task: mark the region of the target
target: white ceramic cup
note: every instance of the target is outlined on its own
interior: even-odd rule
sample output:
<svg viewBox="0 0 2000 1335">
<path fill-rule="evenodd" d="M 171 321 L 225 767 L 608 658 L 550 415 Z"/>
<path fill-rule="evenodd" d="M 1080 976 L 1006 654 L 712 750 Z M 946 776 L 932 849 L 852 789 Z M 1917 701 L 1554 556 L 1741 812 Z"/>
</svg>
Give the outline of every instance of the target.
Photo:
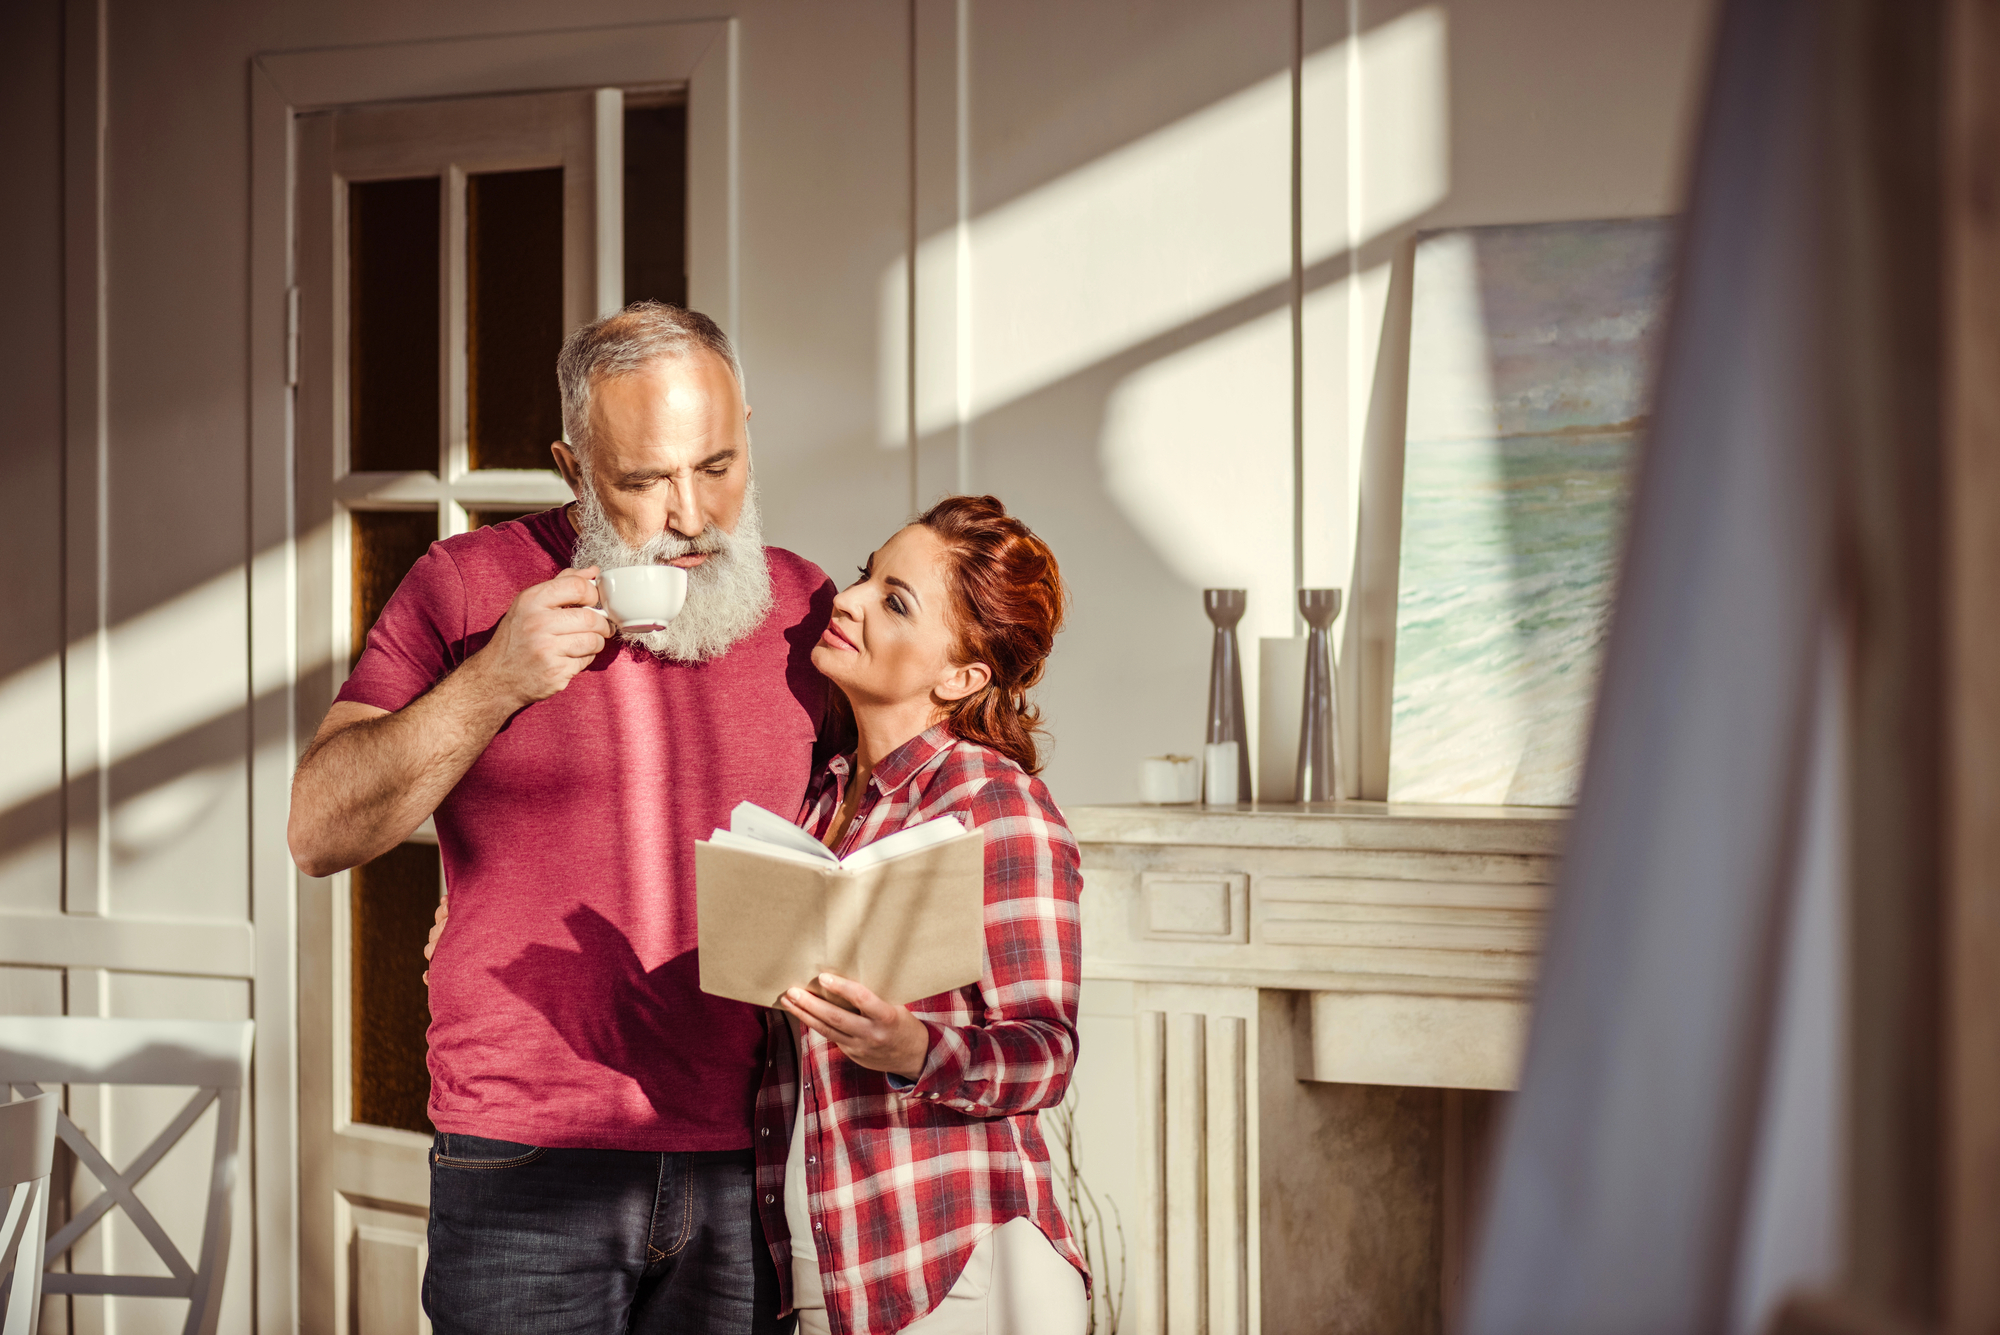
<svg viewBox="0 0 2000 1335">
<path fill-rule="evenodd" d="M 687 586 L 687 571 L 682 568 L 661 563 L 601 570 L 597 581 L 601 599 L 607 613 L 620 632 L 628 634 L 643 634 L 661 630 L 678 615 L 684 604 Z"/>
</svg>

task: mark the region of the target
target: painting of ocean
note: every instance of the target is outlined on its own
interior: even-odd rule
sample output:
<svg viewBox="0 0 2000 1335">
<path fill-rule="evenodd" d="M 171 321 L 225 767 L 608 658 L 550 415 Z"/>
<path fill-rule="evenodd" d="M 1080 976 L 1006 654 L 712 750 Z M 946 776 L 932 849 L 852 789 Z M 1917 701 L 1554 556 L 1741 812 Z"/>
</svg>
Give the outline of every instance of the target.
<svg viewBox="0 0 2000 1335">
<path fill-rule="evenodd" d="M 1389 796 L 1392 801 L 1561 805 L 1574 802 L 1611 602 L 1632 464 L 1643 424 L 1670 275 L 1672 223 L 1664 218 L 1456 229 L 1420 236 L 1414 278 Z"/>
</svg>

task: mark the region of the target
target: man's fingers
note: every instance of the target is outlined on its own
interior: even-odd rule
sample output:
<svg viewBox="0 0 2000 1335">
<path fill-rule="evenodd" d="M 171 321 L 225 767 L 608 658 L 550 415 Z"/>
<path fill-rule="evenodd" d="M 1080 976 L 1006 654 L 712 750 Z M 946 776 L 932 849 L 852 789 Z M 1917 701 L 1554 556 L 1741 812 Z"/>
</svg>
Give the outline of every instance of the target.
<svg viewBox="0 0 2000 1335">
<path fill-rule="evenodd" d="M 530 602 L 543 607 L 594 606 L 600 602 L 596 586 L 592 581 L 596 573 L 596 566 L 580 570 L 566 570 L 542 584 L 526 591 Z"/>
<path fill-rule="evenodd" d="M 550 633 L 587 633 L 605 637 L 610 631 L 610 620 L 597 609 L 584 607 L 566 607 L 550 610 L 535 623 Z"/>
<path fill-rule="evenodd" d="M 586 632 L 571 632 L 556 636 L 550 642 L 553 648 L 562 656 L 573 659 L 592 659 L 602 652 L 607 642 L 606 637 L 601 634 Z"/>
</svg>

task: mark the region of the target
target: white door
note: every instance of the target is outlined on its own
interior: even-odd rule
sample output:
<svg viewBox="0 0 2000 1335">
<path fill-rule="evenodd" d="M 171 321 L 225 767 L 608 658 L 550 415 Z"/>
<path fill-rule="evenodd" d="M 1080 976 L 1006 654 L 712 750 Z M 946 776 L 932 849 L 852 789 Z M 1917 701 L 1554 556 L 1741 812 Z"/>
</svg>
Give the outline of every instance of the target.
<svg viewBox="0 0 2000 1335">
<path fill-rule="evenodd" d="M 673 92 L 630 101 L 613 88 L 358 108 L 297 119 L 299 661 L 332 665 L 301 683 L 301 737 L 315 730 L 389 594 L 432 540 L 569 500 L 548 453 L 560 430 L 554 362 L 563 333 L 636 295 L 685 298 L 684 212 L 645 236 L 637 279 L 627 272 L 622 179 L 637 168 L 651 212 L 684 210 L 684 179 L 645 183 L 647 166 L 685 173 L 685 117 Z M 429 1330 L 419 1303 L 428 1195 L 423 939 L 443 881 L 429 822 L 411 841 L 348 874 L 300 880 L 300 1312 L 304 1330 L 393 1335 Z M 630 124 L 639 161 L 623 145 Z"/>
</svg>

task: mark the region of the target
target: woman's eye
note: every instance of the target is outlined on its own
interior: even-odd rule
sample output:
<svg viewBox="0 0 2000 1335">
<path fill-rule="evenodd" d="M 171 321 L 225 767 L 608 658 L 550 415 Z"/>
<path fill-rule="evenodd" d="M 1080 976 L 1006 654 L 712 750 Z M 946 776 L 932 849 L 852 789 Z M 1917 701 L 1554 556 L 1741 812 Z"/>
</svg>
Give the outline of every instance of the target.
<svg viewBox="0 0 2000 1335">
<path fill-rule="evenodd" d="M 899 595 L 892 594 L 885 601 L 887 608 L 900 615 L 906 614 L 904 605 Z"/>
</svg>

